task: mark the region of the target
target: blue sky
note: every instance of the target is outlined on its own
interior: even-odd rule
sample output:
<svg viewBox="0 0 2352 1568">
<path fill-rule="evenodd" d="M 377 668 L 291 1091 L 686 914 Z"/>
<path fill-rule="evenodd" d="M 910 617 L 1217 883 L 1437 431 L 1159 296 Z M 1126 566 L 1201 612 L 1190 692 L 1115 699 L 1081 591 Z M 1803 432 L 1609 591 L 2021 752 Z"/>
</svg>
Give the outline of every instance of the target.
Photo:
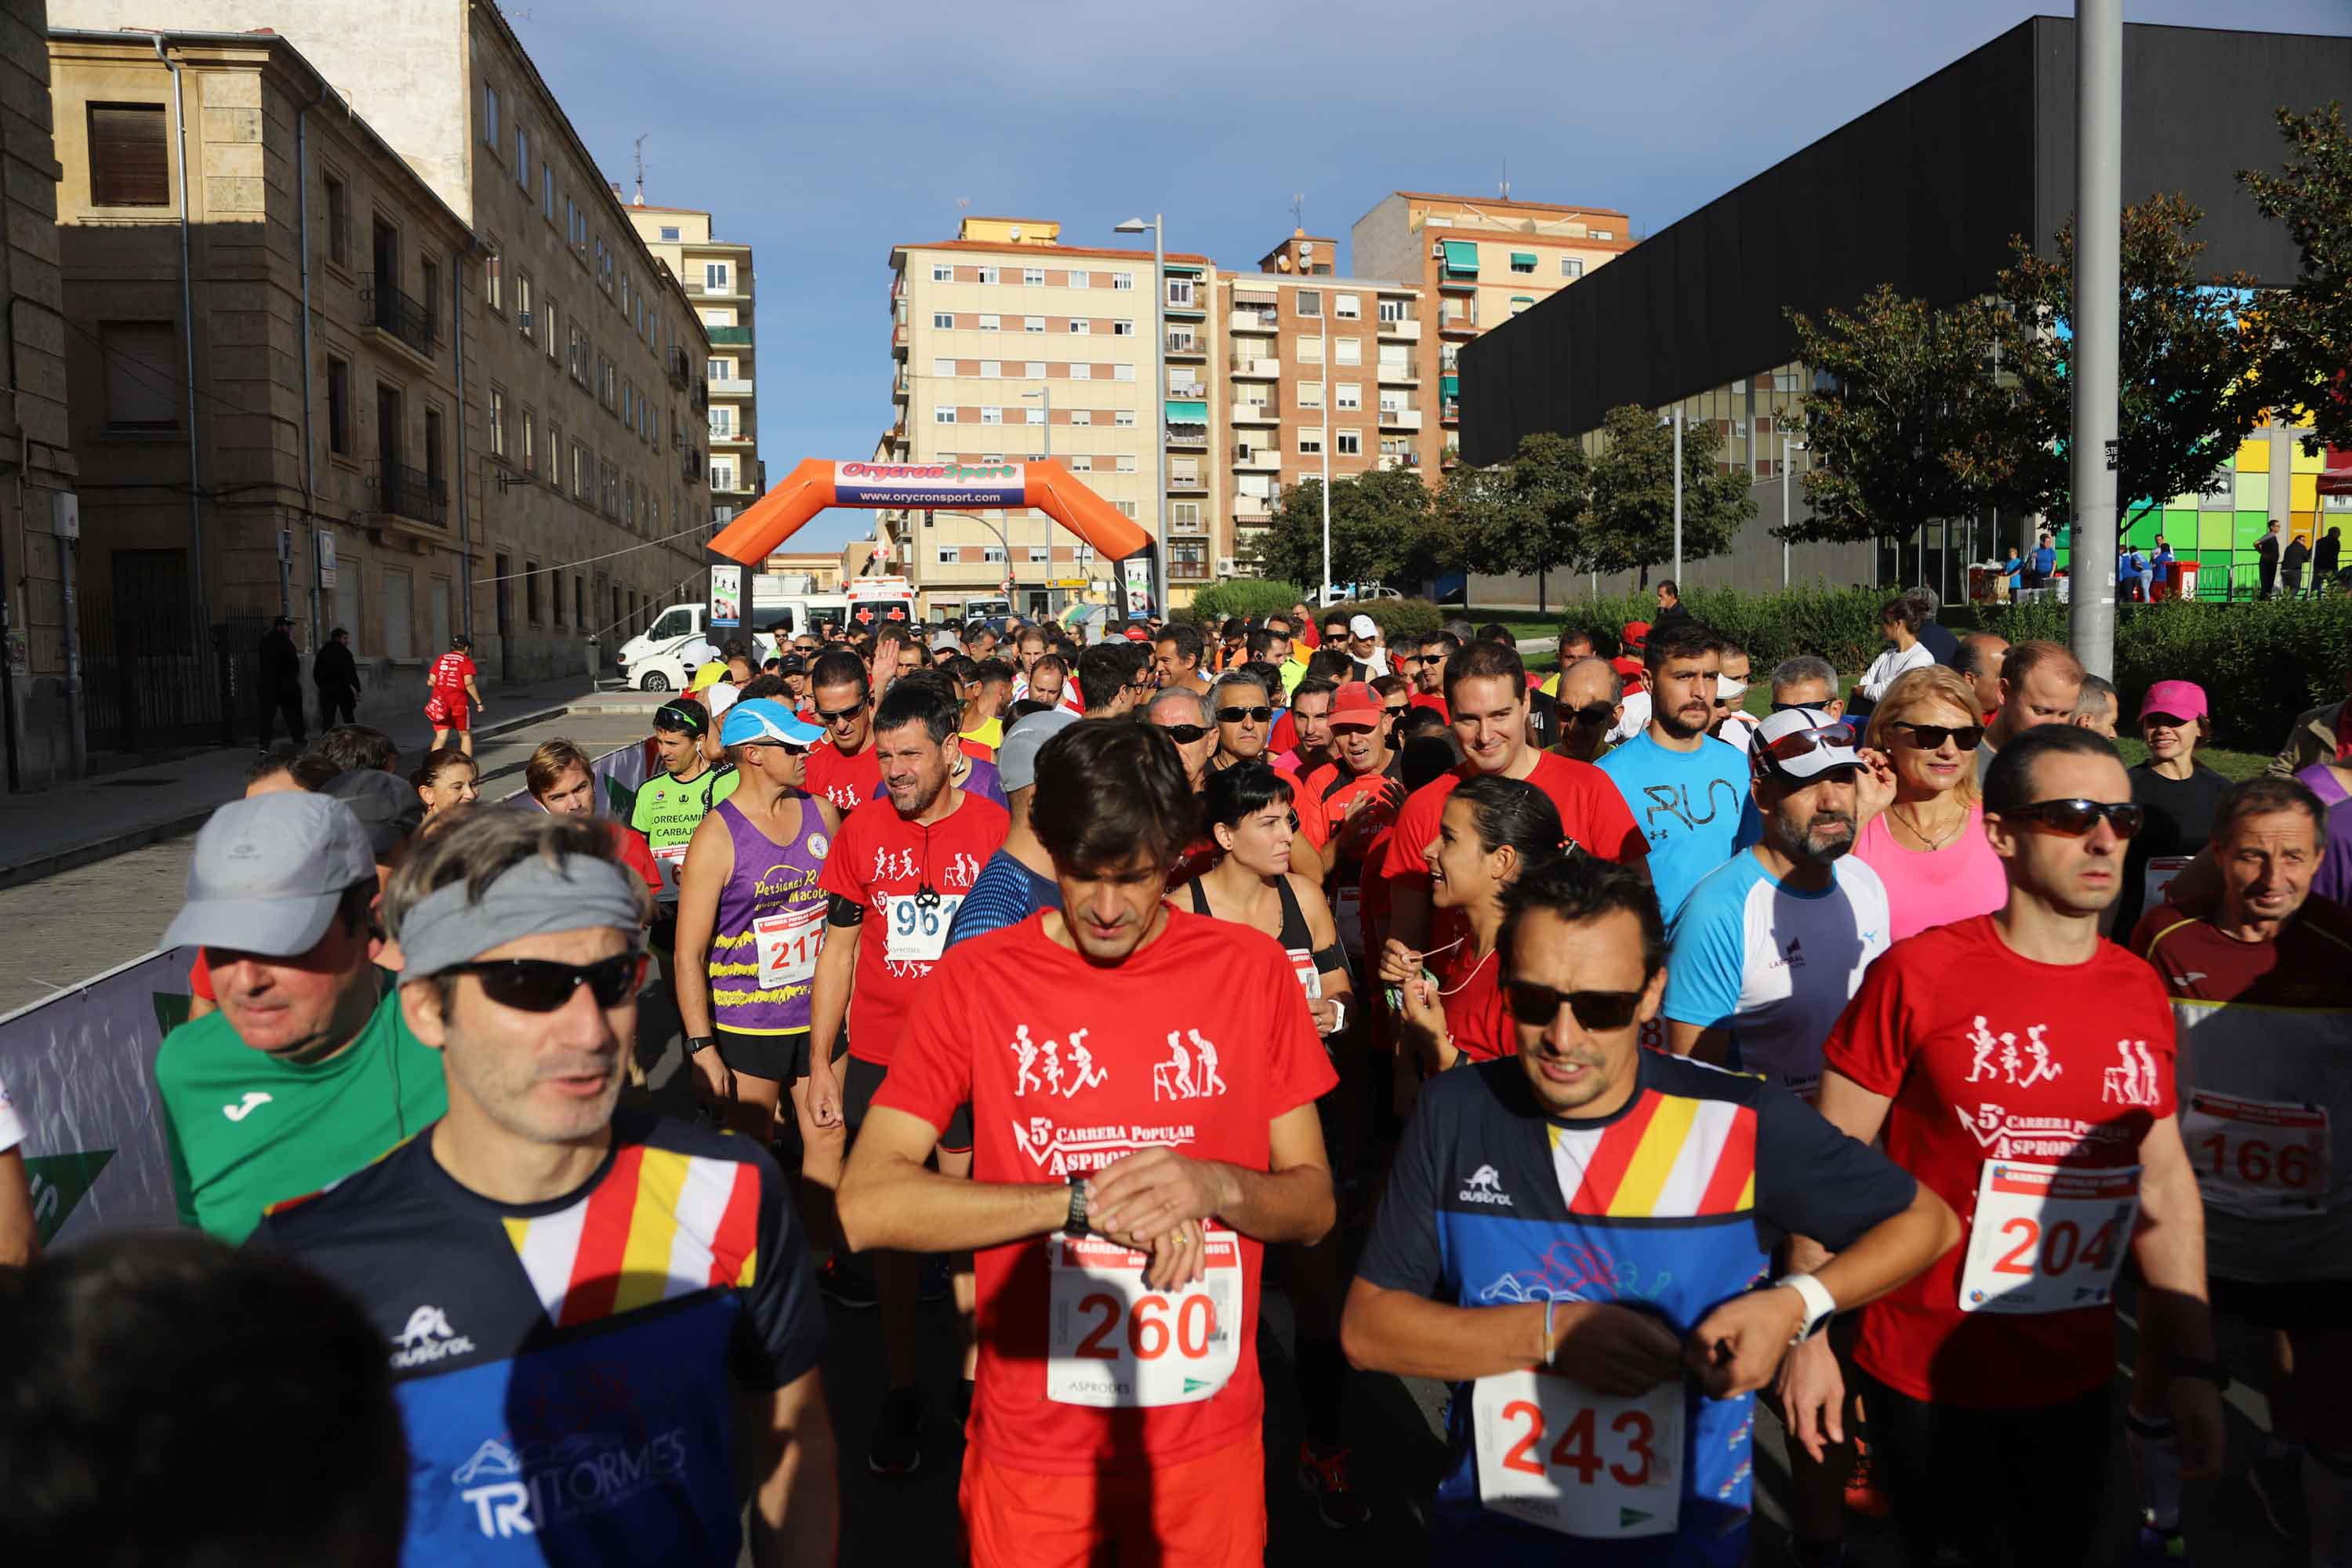
<svg viewBox="0 0 2352 1568">
<path fill-rule="evenodd" d="M 1626 210 L 1637 233 L 1650 234 L 2032 15 L 2069 9 L 2006 0 L 1668 0 L 1559 6 L 1530 0 L 1360 0 L 1343 8 L 1214 0 L 1181 7 L 902 1 L 886 10 L 761 0 L 705 0 L 677 10 L 610 0 L 508 0 L 508 16 L 609 177 L 629 185 L 633 139 L 645 132 L 648 202 L 712 209 L 720 237 L 757 247 L 761 452 L 776 476 L 803 457 L 866 458 L 888 418 L 887 253 L 891 244 L 951 237 L 961 210 L 1059 220 L 1070 243 L 1115 244 L 1109 226 L 1136 213 L 1165 212 L 1171 247 L 1246 267 L 1290 230 L 1292 195 L 1303 193 L 1308 231 L 1337 236 L 1395 188 L 1491 195 L 1507 172 L 1515 196 Z M 2268 0 L 2259 24 L 2273 31 L 2352 31 L 2347 0 Z M 2126 0 L 2127 21 L 2204 26 L 2246 13 L 2215 0 Z M 833 512 L 803 530 L 795 545 L 828 549 L 867 531 L 864 513 Z"/>
</svg>

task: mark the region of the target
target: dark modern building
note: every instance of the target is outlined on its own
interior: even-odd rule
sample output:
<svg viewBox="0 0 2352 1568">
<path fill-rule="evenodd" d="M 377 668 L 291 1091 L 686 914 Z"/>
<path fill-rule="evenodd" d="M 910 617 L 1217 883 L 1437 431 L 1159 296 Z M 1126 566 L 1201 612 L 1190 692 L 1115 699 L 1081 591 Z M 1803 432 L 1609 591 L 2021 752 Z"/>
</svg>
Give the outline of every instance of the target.
<svg viewBox="0 0 2352 1568">
<path fill-rule="evenodd" d="M 1941 305 L 1991 292 L 2016 236 L 2030 236 L 2045 255 L 2074 206 L 2075 40 L 2070 19 L 2030 19 L 1669 226 L 1462 350 L 1462 455 L 1475 464 L 1506 459 L 1523 434 L 1541 429 L 1590 437 L 1609 408 L 1631 402 L 1722 429 L 1727 464 L 1752 474 L 1759 513 L 1728 554 L 1686 566 L 1685 579 L 1701 585 L 1778 582 L 1783 547 L 1768 531 L 1780 521 L 1782 428 L 1809 382 L 1784 311 L 1850 307 L 1879 283 Z M 2124 28 L 2123 192 L 2127 204 L 2162 191 L 2180 194 L 2204 211 L 2202 264 L 2213 272 L 2246 271 L 2265 286 L 2292 282 L 2299 256 L 2284 226 L 2261 216 L 2236 181 L 2240 169 L 2277 167 L 2286 156 L 2273 112 L 2344 99 L 2352 81 L 2352 38 L 2148 26 Z M 2308 537 L 2325 510 L 2352 524 L 2352 498 L 2318 495 L 2319 458 L 2305 458 L 2286 432 L 2262 431 L 2241 450 L 2219 495 L 2177 498 L 2125 536 L 2144 544 L 2160 529 L 2186 558 L 2193 540 L 2205 594 L 2214 594 L 2273 519 Z M 1796 582 L 1917 582 L 1915 549 L 1924 547 L 1926 578 L 1958 594 L 1965 563 L 1994 548 L 1990 517 L 1951 526 L 1931 523 L 1905 545 L 1899 571 L 1891 546 L 1796 546 L 1790 563 Z M 1534 602 L 1533 585 L 1481 579 L 1474 603 Z M 2024 519 L 2001 520 L 1999 537 L 2014 541 Z M 1801 486 L 1787 487 L 1801 516 Z"/>
</svg>

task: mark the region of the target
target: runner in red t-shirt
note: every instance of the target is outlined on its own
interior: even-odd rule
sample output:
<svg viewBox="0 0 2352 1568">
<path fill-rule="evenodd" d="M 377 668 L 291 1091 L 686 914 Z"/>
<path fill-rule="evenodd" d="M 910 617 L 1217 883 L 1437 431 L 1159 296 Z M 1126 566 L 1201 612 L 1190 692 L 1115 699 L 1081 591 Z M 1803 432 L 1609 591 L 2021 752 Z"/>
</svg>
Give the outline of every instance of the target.
<svg viewBox="0 0 2352 1568">
<path fill-rule="evenodd" d="M 806 791 L 829 800 L 845 816 L 875 798 L 880 781 L 873 732 L 874 708 L 867 665 L 854 653 L 837 648 L 820 655 L 810 667 L 812 721 L 828 731 L 827 740 L 812 749 L 806 765 Z"/>
<path fill-rule="evenodd" d="M 813 980 L 808 1106 L 818 1127 L 843 1126 L 853 1147 L 904 1031 L 908 1009 L 940 959 L 954 913 L 1011 826 L 1004 808 L 950 784 L 961 703 L 944 678 L 922 670 L 897 679 L 874 713 L 874 753 L 887 795 L 850 810 L 828 852 L 818 884 L 830 895 L 826 936 Z M 882 1313 L 884 1355 L 890 1390 L 868 1461 L 878 1475 L 908 1474 L 921 1463 L 921 1418 L 917 1381 L 919 1257 L 889 1252 L 874 1258 L 876 1293 Z M 832 1058 L 845 1020 L 849 1060 L 836 1078 Z M 970 1149 L 971 1134 L 960 1126 L 948 1145 Z"/>
<path fill-rule="evenodd" d="M 452 636 L 450 650 L 438 657 L 428 673 L 428 693 L 424 712 L 434 727 L 433 750 L 439 750 L 452 743 L 452 736 L 467 756 L 473 753 L 469 703 L 475 710 L 485 706 L 476 685 L 477 668 L 470 657 L 470 639 L 462 633 Z"/>
<path fill-rule="evenodd" d="M 1400 780 L 1401 754 L 1389 742 L 1386 706 L 1369 684 L 1354 680 L 1337 689 L 1328 719 L 1335 761 L 1309 773 L 1300 784 L 1298 807 L 1302 824 L 1319 823 L 1325 852 L 1326 888 L 1338 924 L 1342 945 L 1360 964 L 1365 953 L 1360 893 L 1365 858 L 1375 838 L 1392 820 L 1405 795 Z"/>
<path fill-rule="evenodd" d="M 2098 916 L 2119 894 L 2126 842 L 2141 817 L 2113 743 L 2085 729 L 2053 725 L 2029 730 L 2003 748 L 1984 783 L 1985 824 L 2010 882 L 2002 911 L 1930 930 L 1895 944 L 1874 964 L 1825 1044 L 1821 1113 L 1859 1142 L 1875 1142 L 1964 1218 L 1964 1241 L 1916 1279 L 1864 1309 L 1853 1356 L 1878 1482 L 1890 1493 L 1910 1561 L 1927 1562 L 1949 1541 L 1971 1561 L 2090 1562 L 2114 1422 L 2115 1287 L 2127 1256 L 2137 1270 L 2142 1342 L 2169 1364 L 2186 1474 L 2213 1473 L 2224 1450 L 2197 1181 L 2175 1120 L 2174 1029 L 2164 986 L 2146 963 L 2098 938 Z M 1837 1359 L 1819 1339 L 1791 1352 L 1780 1381 L 1794 1438 L 1814 1452 L 1844 1396 Z M 1803 1237 L 1792 1242 L 1789 1267 L 1810 1271 L 1827 1254 Z"/>
<path fill-rule="evenodd" d="M 1425 852 L 1436 838 L 1444 799 L 1461 781 L 1482 773 L 1525 780 L 1552 798 L 1566 837 L 1586 851 L 1609 860 L 1631 863 L 1646 856 L 1646 841 L 1612 782 L 1596 767 L 1538 750 L 1528 738 L 1525 668 L 1515 647 L 1477 640 L 1445 658 L 1446 694 L 1455 717 L 1451 727 L 1465 755 L 1461 767 L 1410 795 L 1402 808 L 1381 868 L 1391 885 L 1391 934 L 1408 949 L 1420 952 L 1434 946 Z"/>
<path fill-rule="evenodd" d="M 1063 908 L 955 947 L 924 989 L 840 1189 L 841 1223 L 855 1247 L 977 1252 L 981 1355 L 960 1500 L 973 1568 L 1163 1562 L 1200 1568 L 1259 1568 L 1265 1550 L 1264 1405 L 1255 1341 L 1263 1245 L 1318 1240 L 1333 1224 L 1334 1198 L 1314 1101 L 1336 1082 L 1288 961 L 1274 940 L 1163 904 L 1166 871 L 1189 832 L 1193 799 L 1171 744 L 1150 726 L 1088 721 L 1054 737 L 1040 754 L 1033 822 L 1061 883 Z M 952 1181 L 924 1168 L 950 1116 L 969 1100 L 978 1137 L 972 1181 Z"/>
</svg>

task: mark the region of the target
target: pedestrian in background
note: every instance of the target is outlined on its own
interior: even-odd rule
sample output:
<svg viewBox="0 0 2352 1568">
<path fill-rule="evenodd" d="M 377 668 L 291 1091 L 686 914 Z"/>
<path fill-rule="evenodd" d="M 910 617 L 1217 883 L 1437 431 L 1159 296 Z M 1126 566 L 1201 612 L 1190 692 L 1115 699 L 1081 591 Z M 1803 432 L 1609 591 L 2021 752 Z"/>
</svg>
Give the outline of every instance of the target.
<svg viewBox="0 0 2352 1568">
<path fill-rule="evenodd" d="M 2313 550 L 2313 591 L 2315 597 L 2323 595 L 2335 584 L 2339 569 L 2341 544 L 2339 527 L 2330 527 L 2318 540 Z"/>
<path fill-rule="evenodd" d="M 308 743 L 300 688 L 301 660 L 291 633 L 292 620 L 281 615 L 259 641 L 257 689 L 259 746 L 263 752 L 269 752 L 275 721 L 281 715 L 297 746 Z"/>
<path fill-rule="evenodd" d="M 2256 543 L 2259 597 L 2266 601 L 2274 595 L 2281 560 L 2282 540 L 2280 534 L 2280 524 L 2274 521 L 2269 524 L 2268 531 Z"/>
<path fill-rule="evenodd" d="M 2288 597 L 2298 597 L 2302 595 L 2305 566 L 2311 561 L 2312 552 L 2309 542 L 2299 534 L 2288 540 L 2280 557 L 2280 563 L 2285 590 Z"/>
<path fill-rule="evenodd" d="M 337 626 L 314 658 L 311 677 L 319 697 L 320 721 L 322 730 L 331 729 L 338 722 L 355 723 L 355 704 L 360 684 L 355 659 L 349 646 L 349 629 Z"/>
</svg>

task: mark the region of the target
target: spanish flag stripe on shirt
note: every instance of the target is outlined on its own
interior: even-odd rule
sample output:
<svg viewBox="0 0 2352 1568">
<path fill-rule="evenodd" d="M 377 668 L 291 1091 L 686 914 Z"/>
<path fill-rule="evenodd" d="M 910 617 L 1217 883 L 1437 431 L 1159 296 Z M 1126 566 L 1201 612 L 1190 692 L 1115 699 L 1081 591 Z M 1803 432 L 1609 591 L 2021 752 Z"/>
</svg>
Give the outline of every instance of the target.
<svg viewBox="0 0 2352 1568">
<path fill-rule="evenodd" d="M 1742 1213 L 1753 1207 L 1756 1121 L 1754 1110 L 1726 1100 L 1652 1093 L 1646 1093 L 1623 1118 L 1603 1131 L 1581 1132 L 1555 1126 L 1549 1130 L 1556 1172 L 1572 1214 L 1636 1219 L 1668 1219 Z"/>
<path fill-rule="evenodd" d="M 758 1260 L 758 1224 L 761 1186 L 756 1167 L 747 1162 L 737 1165 L 735 1181 L 714 1236 L 706 1285 L 747 1288 L 755 1281 Z"/>
<path fill-rule="evenodd" d="M 1617 1216 L 1646 1216 L 1661 1213 L 1660 1201 L 1674 1170 L 1687 1143 L 1700 1103 L 1695 1099 L 1651 1095 L 1656 1105 L 1605 1212 Z"/>
<path fill-rule="evenodd" d="M 1564 1146 L 1582 1157 L 1582 1180 L 1570 1205 L 1572 1213 L 1607 1213 L 1651 1120 L 1655 1114 L 1664 1098 L 1654 1091 L 1645 1091 L 1619 1121 L 1585 1144 L 1586 1135 L 1553 1131 L 1555 1148 Z"/>
<path fill-rule="evenodd" d="M 551 1323 L 560 1320 L 588 1205 L 584 1200 L 554 1214 L 533 1218 L 507 1217 L 502 1223 Z"/>
<path fill-rule="evenodd" d="M 641 1159 L 635 1198 L 633 1205 L 609 1315 L 618 1315 L 656 1303 L 667 1297 L 674 1245 L 681 1241 L 693 1246 L 693 1230 L 679 1209 L 689 1174 L 690 1156 L 674 1151 L 646 1147 Z"/>
<path fill-rule="evenodd" d="M 644 1145 L 633 1144 L 619 1151 L 613 1167 L 587 1202 L 581 1236 L 558 1324 L 562 1328 L 610 1316 L 617 1290 L 630 1224 L 636 1203 L 641 1162 L 647 1152 Z"/>
<path fill-rule="evenodd" d="M 1706 1214 L 1745 1212 L 1753 1208 L 1757 1120 L 1754 1109 L 1725 1107 L 1736 1110 L 1722 1141 L 1696 1212 Z"/>
</svg>

